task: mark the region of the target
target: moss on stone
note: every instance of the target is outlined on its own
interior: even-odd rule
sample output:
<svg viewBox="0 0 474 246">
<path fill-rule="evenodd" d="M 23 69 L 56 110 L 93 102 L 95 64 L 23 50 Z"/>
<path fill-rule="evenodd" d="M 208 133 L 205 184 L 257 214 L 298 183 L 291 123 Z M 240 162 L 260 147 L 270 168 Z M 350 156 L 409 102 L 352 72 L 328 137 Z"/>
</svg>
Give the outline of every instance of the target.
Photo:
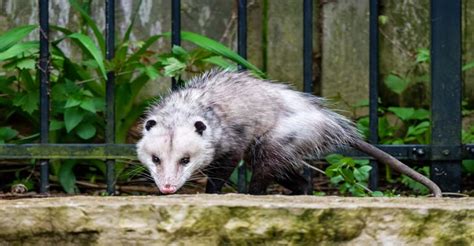
<svg viewBox="0 0 474 246">
<path fill-rule="evenodd" d="M 284 245 L 330 245 L 337 244 L 366 245 L 368 241 L 375 244 L 386 243 L 412 245 L 469 245 L 474 239 L 474 199 L 425 199 L 347 198 L 300 196 L 295 197 L 279 196 L 212 195 L 178 195 L 162 197 L 75 197 L 5 201 L 0 200 L 0 244 L 23 245 L 44 245 L 57 244 L 81 245 L 85 244 L 106 245 L 115 244 L 174 245 L 253 245 L 257 244 Z"/>
</svg>

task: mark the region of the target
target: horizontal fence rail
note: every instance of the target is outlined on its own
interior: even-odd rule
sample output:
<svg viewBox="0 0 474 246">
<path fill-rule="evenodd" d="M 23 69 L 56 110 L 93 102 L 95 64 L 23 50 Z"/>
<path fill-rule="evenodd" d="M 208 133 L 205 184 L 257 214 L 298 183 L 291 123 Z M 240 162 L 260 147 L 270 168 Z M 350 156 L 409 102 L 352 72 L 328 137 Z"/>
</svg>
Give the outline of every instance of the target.
<svg viewBox="0 0 474 246">
<path fill-rule="evenodd" d="M 21 145 L 9 144 L 0 145 L 0 159 L 130 159 L 128 160 L 136 159 L 135 145 L 131 144 L 25 144 Z M 434 147 L 430 145 L 410 144 L 404 145 L 376 145 L 377 147 L 399 159 L 403 160 L 426 161 L 433 160 L 448 161 L 454 159 L 445 153 L 454 153 L 459 152 L 462 159 L 474 159 L 474 144 L 463 145 L 459 147 L 451 146 L 438 146 Z M 348 149 L 336 152 L 356 158 L 373 159 L 369 156 L 354 149 Z"/>
<path fill-rule="evenodd" d="M 401 160 L 431 163 L 431 176 L 441 187 L 443 191 L 459 191 L 461 182 L 460 175 L 460 164 L 462 159 L 474 159 L 474 144 L 462 145 L 460 140 L 461 128 L 461 93 L 461 0 L 431 0 L 431 51 L 432 67 L 431 71 L 432 85 L 432 145 L 413 144 L 399 145 L 378 145 L 378 105 L 379 61 L 378 0 L 370 0 L 369 37 L 370 48 L 369 61 L 369 108 L 370 132 L 369 141 L 388 153 Z M 0 159 L 36 159 L 40 167 L 40 193 L 48 193 L 49 160 L 60 159 L 100 159 L 106 161 L 107 172 L 106 177 L 108 194 L 114 194 L 115 178 L 114 168 L 116 160 L 136 160 L 135 146 L 131 144 L 115 144 L 114 71 L 108 71 L 106 86 L 106 115 L 105 144 L 57 144 L 49 143 L 48 132 L 49 109 L 49 61 L 50 63 L 48 0 L 39 0 L 40 52 L 38 65 L 40 85 L 40 142 L 36 144 L 0 144 Z M 313 0 L 303 0 L 303 64 L 304 92 L 313 93 L 312 48 L 313 36 Z M 115 36 L 115 0 L 107 0 L 105 9 L 106 57 L 109 61 L 114 58 Z M 247 0 L 237 0 L 238 17 L 237 24 L 237 45 L 239 55 L 246 59 L 247 53 Z M 172 45 L 181 45 L 181 4 L 180 0 L 171 0 L 171 15 Z M 238 192 L 245 192 L 246 186 L 245 167 L 240 167 L 238 178 Z M 378 174 L 377 163 L 372 161 L 370 188 L 377 189 Z M 371 159 L 366 155 L 352 149 L 348 149 L 337 152 L 348 156 Z M 172 88 L 176 89 L 181 81 L 172 79 Z M 311 170 L 305 169 L 305 177 L 311 180 Z"/>
</svg>

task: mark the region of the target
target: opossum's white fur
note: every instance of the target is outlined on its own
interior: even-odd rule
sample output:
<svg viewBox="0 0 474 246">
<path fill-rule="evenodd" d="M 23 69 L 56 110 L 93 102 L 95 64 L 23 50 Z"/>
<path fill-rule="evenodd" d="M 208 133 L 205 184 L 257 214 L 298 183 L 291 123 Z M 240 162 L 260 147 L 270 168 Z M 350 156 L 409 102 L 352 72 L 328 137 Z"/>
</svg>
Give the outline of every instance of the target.
<svg viewBox="0 0 474 246">
<path fill-rule="evenodd" d="M 293 90 L 288 86 L 256 78 L 245 72 L 230 72 L 213 70 L 193 79 L 186 86 L 164 98 L 150 109 L 144 121 L 154 120 L 158 123 L 148 131 L 144 128 L 143 137 L 137 144 L 138 157 L 148 168 L 159 188 L 166 184 L 179 188 L 188 180 L 192 173 L 207 166 L 213 161 L 229 153 L 248 155 L 255 160 L 265 162 L 265 167 L 275 175 L 284 175 L 288 169 L 301 165 L 301 159 L 310 154 L 322 155 L 337 147 L 349 145 L 361 137 L 350 121 L 344 117 L 325 108 L 323 99 Z M 196 132 L 194 125 L 196 121 L 202 121 L 207 127 L 201 135 Z M 190 163 L 184 166 L 179 164 L 179 160 L 185 155 L 190 156 Z M 152 162 L 152 154 L 161 158 L 161 165 Z"/>
</svg>

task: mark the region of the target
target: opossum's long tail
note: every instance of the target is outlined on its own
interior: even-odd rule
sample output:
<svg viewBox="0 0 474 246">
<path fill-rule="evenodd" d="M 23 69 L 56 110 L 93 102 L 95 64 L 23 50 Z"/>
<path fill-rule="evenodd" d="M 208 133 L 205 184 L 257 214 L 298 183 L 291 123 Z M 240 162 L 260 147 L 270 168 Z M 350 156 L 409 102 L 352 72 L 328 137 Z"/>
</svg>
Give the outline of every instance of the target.
<svg viewBox="0 0 474 246">
<path fill-rule="evenodd" d="M 440 188 L 432 181 L 426 177 L 404 164 L 392 156 L 377 148 L 376 147 L 361 140 L 358 140 L 352 145 L 356 148 L 367 154 L 371 155 L 377 160 L 383 163 L 388 165 L 395 170 L 403 174 L 408 176 L 418 182 L 424 185 L 433 193 L 434 197 L 442 197 L 442 192 Z"/>
</svg>

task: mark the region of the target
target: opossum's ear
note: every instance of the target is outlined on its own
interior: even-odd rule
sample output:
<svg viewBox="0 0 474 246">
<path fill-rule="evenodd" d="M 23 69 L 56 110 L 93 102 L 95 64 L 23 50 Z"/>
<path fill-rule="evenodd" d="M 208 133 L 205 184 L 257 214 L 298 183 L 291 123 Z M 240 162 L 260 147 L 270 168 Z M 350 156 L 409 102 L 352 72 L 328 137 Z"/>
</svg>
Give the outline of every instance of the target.
<svg viewBox="0 0 474 246">
<path fill-rule="evenodd" d="M 156 121 L 154 120 L 149 120 L 147 121 L 146 121 L 145 125 L 145 129 L 148 131 L 154 126 L 156 125 Z"/>
<path fill-rule="evenodd" d="M 206 129 L 206 125 L 202 122 L 200 121 L 196 121 L 194 125 L 196 129 L 196 132 L 200 135 L 202 135 L 203 131 Z"/>
</svg>

